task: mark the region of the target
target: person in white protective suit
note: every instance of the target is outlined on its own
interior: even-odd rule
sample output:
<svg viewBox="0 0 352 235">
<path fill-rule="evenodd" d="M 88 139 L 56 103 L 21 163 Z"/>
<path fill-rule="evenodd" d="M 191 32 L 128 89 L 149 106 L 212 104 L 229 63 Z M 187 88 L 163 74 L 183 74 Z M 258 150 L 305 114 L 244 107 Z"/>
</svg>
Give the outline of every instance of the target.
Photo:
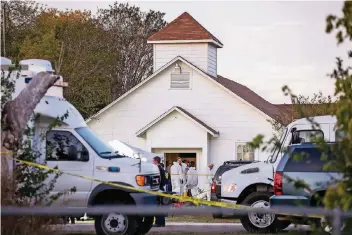
<svg viewBox="0 0 352 235">
<path fill-rule="evenodd" d="M 207 185 L 205 186 L 207 186 L 206 191 L 207 200 L 210 201 L 211 199 L 211 187 L 213 182 L 213 178 L 215 174 L 214 163 L 213 165 L 212 163 L 208 165 Z"/>
<path fill-rule="evenodd" d="M 198 195 L 198 178 L 197 171 L 195 167 L 195 162 L 192 161 L 188 171 L 187 173 L 187 177 L 186 188 L 191 190 L 191 194 L 193 198 L 194 197 Z"/>
<path fill-rule="evenodd" d="M 184 186 L 186 182 L 185 173 L 185 167 L 182 163 L 182 159 L 178 157 L 177 162 L 174 162 L 170 169 L 171 177 L 172 188 L 172 192 L 175 192 L 176 194 L 183 195 L 184 190 Z"/>
<path fill-rule="evenodd" d="M 206 198 L 209 202 L 211 199 L 211 187 L 213 182 L 213 178 L 215 173 L 214 164 L 209 164 L 207 174 L 203 184 L 204 190 L 203 192 L 197 195 L 197 198 L 200 199 L 204 199 Z"/>
</svg>

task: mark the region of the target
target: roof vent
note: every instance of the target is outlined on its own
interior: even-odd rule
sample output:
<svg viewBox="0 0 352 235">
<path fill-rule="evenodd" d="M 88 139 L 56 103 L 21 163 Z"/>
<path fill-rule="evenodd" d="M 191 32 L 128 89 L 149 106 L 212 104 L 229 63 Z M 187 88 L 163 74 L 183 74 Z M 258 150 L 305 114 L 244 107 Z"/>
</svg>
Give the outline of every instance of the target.
<svg viewBox="0 0 352 235">
<path fill-rule="evenodd" d="M 1 65 L 12 65 L 12 63 L 10 59 L 3 57 L 1 57 Z"/>
<path fill-rule="evenodd" d="M 182 73 L 172 73 L 171 75 L 171 79 L 170 88 L 173 89 L 190 89 L 190 73 L 188 72 L 184 72 Z"/>
<path fill-rule="evenodd" d="M 25 76 L 32 77 L 39 73 L 40 72 L 45 72 L 54 73 L 54 71 L 52 67 L 51 62 L 47 60 L 37 59 L 28 59 L 26 60 L 22 60 L 18 63 L 21 65 L 26 65 L 28 66 L 28 70 L 24 71 L 22 71 L 22 76 Z"/>
</svg>

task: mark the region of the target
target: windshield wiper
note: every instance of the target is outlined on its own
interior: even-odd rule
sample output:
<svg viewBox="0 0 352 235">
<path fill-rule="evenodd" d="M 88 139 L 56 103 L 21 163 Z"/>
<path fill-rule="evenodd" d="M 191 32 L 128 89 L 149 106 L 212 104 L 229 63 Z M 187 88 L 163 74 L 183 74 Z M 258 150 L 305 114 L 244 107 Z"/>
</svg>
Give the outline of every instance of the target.
<svg viewBox="0 0 352 235">
<path fill-rule="evenodd" d="M 111 159 L 121 158 L 128 157 L 122 154 L 119 154 L 118 151 L 114 152 L 110 151 L 104 151 L 106 152 L 102 152 L 98 153 L 101 155 L 105 155 L 105 154 L 109 156 L 104 156 L 104 158 L 106 158 L 110 160 Z"/>
<path fill-rule="evenodd" d="M 113 152 L 109 151 L 104 151 L 106 152 L 101 152 L 98 154 L 111 154 Z"/>
</svg>

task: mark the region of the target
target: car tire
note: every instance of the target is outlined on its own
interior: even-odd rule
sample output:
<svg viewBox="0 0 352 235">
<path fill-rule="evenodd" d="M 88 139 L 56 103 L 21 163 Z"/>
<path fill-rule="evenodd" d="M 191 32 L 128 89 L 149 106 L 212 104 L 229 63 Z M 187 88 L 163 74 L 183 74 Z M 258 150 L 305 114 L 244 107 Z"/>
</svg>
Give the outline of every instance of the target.
<svg viewBox="0 0 352 235">
<path fill-rule="evenodd" d="M 246 216 L 242 216 L 240 220 L 243 226 L 248 232 L 253 233 L 276 233 L 286 228 L 290 225 L 290 221 L 279 221 L 275 215 L 269 214 L 262 215 L 258 213 L 252 212 Z M 253 192 L 246 197 L 241 204 L 251 206 L 255 208 L 269 208 L 269 199 L 272 195 L 272 193 L 266 192 Z"/>
<path fill-rule="evenodd" d="M 111 213 L 107 215 L 97 216 L 95 218 L 95 226 L 96 234 L 99 235 L 112 235 L 110 234 L 119 235 L 135 235 L 137 231 L 138 226 L 137 219 L 135 216 L 126 215 L 118 213 Z M 114 205 L 122 204 L 126 204 L 120 201 L 113 201 L 115 202 L 105 203 L 103 204 L 116 204 Z M 108 226 L 109 219 L 110 221 L 109 225 Z"/>
<path fill-rule="evenodd" d="M 135 235 L 144 235 L 148 233 L 151 229 L 152 228 L 154 223 L 154 218 L 156 217 L 151 216 L 147 216 L 145 217 L 141 217 L 138 219 L 137 232 L 136 231 Z"/>
</svg>

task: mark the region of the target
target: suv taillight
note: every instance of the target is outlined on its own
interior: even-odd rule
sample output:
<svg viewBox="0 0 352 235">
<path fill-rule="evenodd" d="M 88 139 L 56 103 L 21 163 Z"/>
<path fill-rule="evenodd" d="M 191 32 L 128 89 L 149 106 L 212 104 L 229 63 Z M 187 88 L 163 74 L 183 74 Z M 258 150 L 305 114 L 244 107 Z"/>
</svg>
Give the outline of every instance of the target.
<svg viewBox="0 0 352 235">
<path fill-rule="evenodd" d="M 216 185 L 214 181 L 211 186 L 211 191 L 212 193 L 216 193 Z"/>
<path fill-rule="evenodd" d="M 274 194 L 277 195 L 281 195 L 283 194 L 282 189 L 282 173 L 280 172 L 275 172 L 274 179 Z"/>
</svg>

